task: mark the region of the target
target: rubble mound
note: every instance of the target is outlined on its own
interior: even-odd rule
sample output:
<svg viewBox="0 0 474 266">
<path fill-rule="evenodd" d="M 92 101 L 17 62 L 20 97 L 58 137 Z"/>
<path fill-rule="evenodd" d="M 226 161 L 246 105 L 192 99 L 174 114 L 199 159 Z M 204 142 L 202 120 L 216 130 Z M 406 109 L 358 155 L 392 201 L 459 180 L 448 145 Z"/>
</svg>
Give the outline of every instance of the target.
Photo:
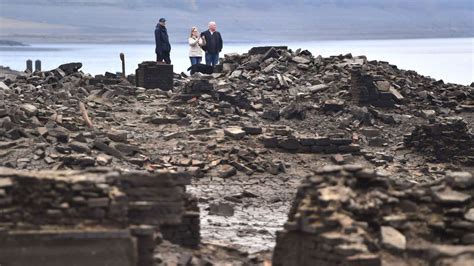
<svg viewBox="0 0 474 266">
<path fill-rule="evenodd" d="M 455 261 L 461 265 L 468 265 L 474 263 L 474 199 L 474 178 L 469 172 L 449 172 L 443 180 L 421 186 L 397 183 L 377 171 L 357 165 L 333 166 L 329 165 L 317 170 L 314 175 L 307 176 L 299 188 L 283 230 L 278 233 L 273 260 L 273 265 L 389 265 L 393 264 L 408 265 L 447 265 Z"/>
<path fill-rule="evenodd" d="M 268 133 L 261 138 L 263 145 L 267 148 L 279 148 L 289 152 L 308 153 L 324 153 L 328 154 L 335 153 L 356 153 L 360 151 L 360 146 L 357 144 L 353 144 L 353 141 L 351 137 L 345 137 L 342 135 L 337 136 L 337 134 L 330 137 L 326 136 L 312 135 L 308 134 L 304 135 L 296 136 L 289 130 L 285 128 L 275 128 L 272 134 Z"/>
<path fill-rule="evenodd" d="M 464 205 L 445 210 L 443 204 L 431 202 L 430 196 L 398 196 L 411 191 L 425 191 L 424 183 L 443 178 L 447 170 L 471 171 L 469 164 L 470 135 L 458 124 L 448 135 L 433 136 L 426 133 L 412 144 L 428 148 L 413 153 L 410 146 L 403 147 L 404 134 L 428 123 L 434 118 L 461 116 L 469 128 L 473 121 L 474 99 L 474 85 L 468 86 L 446 83 L 388 63 L 350 54 L 322 57 L 301 49 L 294 50 L 281 47 L 256 47 L 243 54 L 226 54 L 212 75 L 173 73 L 171 67 L 149 62 L 140 63 L 135 74 L 124 78 L 112 73 L 93 76 L 81 72 L 81 63 L 69 63 L 49 71 L 0 75 L 0 165 L 10 169 L 83 171 L 100 167 L 110 167 L 122 174 L 137 171 L 158 175 L 162 172 L 187 172 L 193 176 L 189 191 L 198 199 L 186 197 L 181 203 L 180 223 L 158 225 L 162 237 L 182 246 L 162 245 L 158 248 L 175 250 L 176 264 L 196 263 L 206 243 L 238 248 L 242 252 L 258 252 L 271 249 L 274 245 L 276 231 L 281 229 L 301 179 L 314 170 L 329 163 L 369 165 L 386 171 L 389 177 L 377 177 L 371 182 L 349 178 L 355 170 L 340 170 L 331 178 L 328 174 L 314 175 L 328 179 L 311 187 L 316 190 L 320 187 L 333 186 L 335 181 L 348 182 L 348 196 L 355 202 L 367 198 L 367 203 L 357 210 L 347 209 L 349 205 L 336 202 L 335 207 L 317 215 L 343 213 L 358 221 L 370 220 L 367 225 L 355 223 L 357 230 L 365 228 L 369 240 L 362 249 L 367 262 L 385 261 L 385 248 L 377 249 L 382 225 L 384 234 L 400 237 L 391 227 L 411 241 L 410 231 L 394 222 L 407 221 L 407 226 L 419 225 L 411 217 L 418 217 L 422 226 L 428 217 L 439 219 L 441 211 L 446 211 L 447 223 L 431 222 L 423 238 L 420 230 L 413 230 L 415 239 L 427 239 L 437 244 L 455 245 L 471 241 L 467 235 L 455 241 L 460 228 L 467 228 L 467 222 L 457 223 L 466 212 Z M 115 187 L 126 194 L 130 188 L 134 204 L 125 204 L 129 211 L 144 219 L 172 215 L 154 213 L 154 207 L 135 201 L 141 197 L 176 196 L 183 194 L 182 187 L 167 187 L 170 191 L 181 190 L 172 195 L 167 192 L 161 194 L 144 184 L 136 187 L 131 182 L 129 187 L 100 182 L 77 185 L 52 178 L 36 183 L 39 187 L 20 186 L 18 197 L 11 193 L 9 180 L 0 191 L 0 217 L 10 219 L 0 226 L 32 229 L 46 222 L 61 226 L 78 222 L 101 226 L 116 225 L 108 214 L 114 212 L 105 202 L 112 203 L 108 188 Z M 441 137 L 450 157 L 467 163 L 460 166 L 455 160 L 438 163 L 425 157 L 433 152 L 433 145 Z M 183 246 L 196 246 L 198 239 L 194 233 L 199 225 L 202 241 L 198 250 L 186 250 L 186 256 L 181 257 Z M 392 217 L 376 228 L 376 217 L 391 216 L 406 213 L 408 218 Z M 423 207 L 423 217 L 414 216 L 409 208 L 416 203 Z M 390 183 L 384 179 L 393 179 L 409 185 L 406 191 Z M 351 245 L 337 248 L 344 254 L 355 254 Z M 236 254 L 235 259 L 242 262 L 249 260 Z M 14 206 L 25 206 L 24 215 Z M 369 183 L 367 188 L 349 184 Z M 169 257 L 163 255 L 161 263 L 166 264 Z M 433 208 L 433 216 L 428 215 L 428 208 Z M 342 233 L 353 232 L 351 227 Z M 358 173 L 370 177 L 372 173 Z M 274 255 L 278 259 L 280 247 Z M 215 254 L 210 248 L 206 252 Z"/>
<path fill-rule="evenodd" d="M 351 88 L 352 100 L 356 103 L 365 105 L 369 104 L 380 107 L 393 107 L 397 103 L 401 103 L 405 99 L 394 86 L 401 87 L 395 84 L 393 85 L 383 77 L 370 75 L 362 72 L 360 67 L 353 67 L 351 74 Z"/>
<path fill-rule="evenodd" d="M 405 136 L 405 145 L 412 148 L 421 153 L 432 157 L 436 160 L 447 162 L 448 161 L 456 162 L 467 165 L 474 165 L 474 134 L 470 132 L 466 122 L 460 117 L 448 117 L 435 120 L 428 124 L 416 126 L 412 133 Z"/>
<path fill-rule="evenodd" d="M 143 165 L 143 159 L 139 145 L 131 142 L 127 131 L 116 130 L 108 125 L 98 125 L 98 118 L 111 121 L 112 108 L 136 101 L 135 97 L 138 88 L 110 73 L 93 77 L 78 71 L 82 64 L 78 63 L 63 64 L 52 71 L 38 72 L 28 75 L 19 75 L 13 80 L 7 79 L 4 84 L 7 89 L 0 90 L 0 150 L 1 165 L 14 168 L 42 169 L 46 168 L 59 169 L 81 168 L 108 165 L 115 160 L 119 161 L 129 169 L 138 169 L 132 165 Z M 119 107 L 113 110 L 118 111 Z"/>
</svg>

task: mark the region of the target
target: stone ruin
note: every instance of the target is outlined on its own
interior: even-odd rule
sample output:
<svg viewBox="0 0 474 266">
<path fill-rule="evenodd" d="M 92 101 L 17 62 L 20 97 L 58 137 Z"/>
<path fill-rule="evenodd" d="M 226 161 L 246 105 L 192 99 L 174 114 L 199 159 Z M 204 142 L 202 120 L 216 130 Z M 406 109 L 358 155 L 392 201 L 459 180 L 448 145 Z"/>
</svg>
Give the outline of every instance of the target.
<svg viewBox="0 0 474 266">
<path fill-rule="evenodd" d="M 161 238 L 190 247 L 197 247 L 200 241 L 199 224 L 199 214 L 193 206 L 192 201 L 186 193 L 185 186 L 190 184 L 191 176 L 183 172 L 162 171 L 157 173 L 135 172 L 123 172 L 105 169 L 92 169 L 80 171 L 22 171 L 5 168 L 0 168 L 0 265 L 27 265 L 34 261 L 40 261 L 39 265 L 66 265 L 73 262 L 77 265 L 103 265 L 104 261 L 112 265 L 153 265 L 154 251 Z M 58 252 L 46 252 L 42 247 L 46 242 L 49 247 L 57 247 Z M 83 248 L 86 242 L 94 246 L 89 253 Z"/>
<path fill-rule="evenodd" d="M 327 154 L 342 153 L 358 153 L 360 150 L 360 145 L 353 143 L 352 137 L 348 137 L 344 135 L 339 135 L 335 134 L 329 137 L 330 136 L 308 135 L 310 134 L 302 135 L 296 135 L 289 129 L 285 127 L 273 127 L 273 134 L 269 132 L 265 134 L 261 137 L 261 141 L 266 148 L 278 148 L 286 151 L 298 153 L 323 153 Z"/>
<path fill-rule="evenodd" d="M 250 101 L 246 97 L 243 92 L 239 91 L 234 91 L 229 88 L 225 85 L 219 84 L 215 84 L 215 81 L 212 80 L 212 76 L 197 76 L 191 79 L 179 92 L 179 93 L 173 96 L 173 100 L 178 101 L 188 101 L 194 98 L 198 98 L 203 97 L 227 102 L 231 104 L 240 108 L 246 109 L 250 109 Z"/>
<path fill-rule="evenodd" d="M 416 126 L 412 133 L 405 135 L 404 141 L 406 146 L 414 149 L 419 152 L 432 157 L 434 161 L 455 162 L 467 165 L 474 165 L 474 135 L 470 132 L 466 122 L 460 117 L 449 117 L 445 118 L 441 118 L 432 121 L 432 123 Z"/>
<path fill-rule="evenodd" d="M 213 75 L 178 75 L 169 70 L 170 66 L 144 62 L 134 75 L 129 75 L 126 80 L 108 72 L 93 77 L 80 71 L 81 63 L 64 64 L 53 70 L 13 76 L 0 81 L 0 166 L 21 169 L 80 169 L 102 166 L 118 169 L 167 170 L 156 174 L 91 169 L 77 172 L 7 172 L 0 180 L 0 264 L 39 265 L 38 261 L 55 256 L 58 266 L 73 260 L 86 265 L 151 265 L 155 248 L 155 264 L 174 264 L 166 255 L 167 241 L 156 246 L 162 238 L 186 247 L 196 247 L 199 242 L 199 215 L 196 201 L 184 193 L 184 184 L 147 186 L 145 180 L 180 176 L 175 171 L 186 171 L 197 177 L 192 188 L 199 200 L 204 221 L 201 231 L 206 240 L 197 250 L 173 246 L 182 264 L 206 265 L 217 261 L 206 256 L 207 245 L 246 223 L 254 228 L 230 240 L 244 248 L 250 234 L 258 242 L 273 243 L 273 231 L 267 232 L 268 223 L 257 224 L 255 220 L 273 219 L 273 214 L 285 215 L 288 210 L 277 207 L 287 203 L 303 174 L 330 161 L 342 165 L 348 162 L 363 162 L 390 171 L 390 178 L 407 184 L 437 180 L 451 170 L 468 170 L 456 162 L 472 166 L 472 135 L 463 123 L 431 118 L 456 115 L 462 116 L 468 125 L 472 119 L 474 88 L 435 80 L 381 61 L 369 61 L 363 56 L 341 55 L 324 58 L 300 49 L 293 51 L 283 47 L 257 47 L 244 54 L 227 54 Z M 347 166 L 329 167 L 308 178 L 300 190 L 285 230 L 280 233 L 274 255 L 275 265 L 377 265 L 381 264 L 428 265 L 461 265 L 472 262 L 472 185 L 456 186 L 456 181 L 471 184 L 472 176 L 466 173 L 449 173 L 447 179 L 432 184 L 400 185 L 359 166 Z M 166 205 L 170 212 L 161 212 L 163 206 L 150 202 L 151 193 L 166 198 L 181 195 L 180 203 Z M 407 128 L 415 128 L 414 132 L 405 138 L 406 147 L 419 151 L 408 161 L 397 152 L 411 152 L 400 146 Z M 210 222 L 214 215 L 232 215 L 241 219 L 240 208 L 246 209 L 246 218 L 236 223 L 231 219 Z M 423 158 L 426 153 L 442 163 L 434 165 Z M 83 113 L 90 115 L 94 128 L 84 123 Z M 164 72 L 169 82 L 162 87 L 160 77 Z M 179 194 L 154 193 L 165 189 Z M 236 191 L 248 185 L 252 191 Z M 171 84 L 175 85 L 172 90 L 162 91 Z M 260 212 L 268 207 L 272 215 Z M 88 110 L 81 111 L 81 102 Z"/>
<path fill-rule="evenodd" d="M 135 74 L 136 81 L 136 86 L 141 87 L 148 89 L 154 89 L 158 88 L 167 91 L 173 89 L 173 80 L 174 74 L 173 69 L 173 65 L 164 64 L 160 64 L 153 61 L 146 61 L 139 64 Z"/>
<path fill-rule="evenodd" d="M 379 107 L 394 107 L 395 105 L 403 102 L 404 98 L 391 82 L 387 81 L 384 77 L 380 77 L 366 73 L 358 67 L 353 67 L 351 74 L 351 88 L 350 90 L 353 101 L 358 104 L 365 105 L 371 105 Z"/>
<path fill-rule="evenodd" d="M 469 172 L 449 172 L 445 179 L 421 186 L 396 183 L 377 171 L 359 165 L 329 166 L 318 169 L 314 175 L 307 176 L 299 188 L 283 230 L 277 233 L 277 243 L 273 254 L 273 265 L 452 265 L 474 265 L 474 178 Z"/>
</svg>

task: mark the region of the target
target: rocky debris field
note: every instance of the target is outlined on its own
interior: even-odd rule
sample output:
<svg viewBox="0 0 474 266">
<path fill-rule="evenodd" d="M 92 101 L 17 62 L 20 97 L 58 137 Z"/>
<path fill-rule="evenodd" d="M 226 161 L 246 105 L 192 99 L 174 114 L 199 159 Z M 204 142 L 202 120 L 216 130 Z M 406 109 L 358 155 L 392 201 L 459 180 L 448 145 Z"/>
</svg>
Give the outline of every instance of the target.
<svg viewBox="0 0 474 266">
<path fill-rule="evenodd" d="M 448 172 L 445 178 L 421 186 L 392 181 L 385 175 L 360 165 L 348 164 L 342 166 L 329 165 L 316 170 L 314 175 L 308 176 L 299 188 L 284 230 L 279 233 L 273 261 L 273 265 L 455 265 L 471 265 L 474 261 L 474 241 L 473 237 L 474 207 L 472 199 L 474 188 L 474 177 L 468 172 Z"/>
<path fill-rule="evenodd" d="M 244 254 L 259 254 L 272 251 L 276 240 L 276 232 L 282 229 L 299 184 L 317 169 L 329 164 L 357 164 L 374 169 L 387 179 L 417 187 L 444 179 L 449 172 L 473 172 L 474 154 L 472 128 L 474 104 L 474 84 L 467 86 L 446 83 L 409 71 L 401 70 L 387 62 L 369 60 L 363 56 L 342 55 L 325 58 L 313 55 L 307 50 L 290 50 L 285 47 L 255 47 L 245 54 L 226 54 L 213 75 L 174 74 L 174 89 L 167 91 L 135 87 L 133 74 L 125 80 L 110 73 L 93 77 L 80 71 L 81 63 L 64 64 L 54 70 L 6 76 L 0 83 L 0 166 L 18 169 L 49 169 L 53 170 L 78 169 L 101 166 L 111 167 L 122 171 L 143 170 L 153 172 L 165 169 L 189 172 L 194 177 L 187 189 L 197 200 L 200 211 L 202 246 L 213 245 L 235 248 Z M 246 257 L 241 255 L 241 263 L 250 263 Z M 256 259 L 251 263 L 263 263 L 263 259 Z"/>
</svg>

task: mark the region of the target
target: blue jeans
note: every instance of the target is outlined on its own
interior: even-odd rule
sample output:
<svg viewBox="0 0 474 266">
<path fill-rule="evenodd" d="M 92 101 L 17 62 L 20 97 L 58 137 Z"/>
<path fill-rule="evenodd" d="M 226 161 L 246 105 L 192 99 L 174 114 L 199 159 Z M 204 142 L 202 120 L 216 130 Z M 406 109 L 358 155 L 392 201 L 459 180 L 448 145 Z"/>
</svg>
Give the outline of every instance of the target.
<svg viewBox="0 0 474 266">
<path fill-rule="evenodd" d="M 202 57 L 190 57 L 191 65 L 193 65 L 200 64 L 202 59 Z"/>
<path fill-rule="evenodd" d="M 214 66 L 218 64 L 219 58 L 219 54 L 217 53 L 218 54 L 213 54 L 206 52 L 205 57 L 206 63 L 207 65 L 211 65 Z"/>
</svg>

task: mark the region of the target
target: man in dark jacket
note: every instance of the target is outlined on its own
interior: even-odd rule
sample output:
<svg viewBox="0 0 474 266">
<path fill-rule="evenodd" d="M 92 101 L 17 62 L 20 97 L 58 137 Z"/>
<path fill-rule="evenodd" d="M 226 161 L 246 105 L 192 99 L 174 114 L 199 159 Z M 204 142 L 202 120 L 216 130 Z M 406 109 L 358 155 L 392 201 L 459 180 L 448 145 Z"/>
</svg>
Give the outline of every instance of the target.
<svg viewBox="0 0 474 266">
<path fill-rule="evenodd" d="M 160 18 L 158 23 L 155 29 L 155 41 L 156 45 L 155 52 L 157 56 L 157 62 L 163 62 L 163 61 L 167 64 L 171 64 L 170 55 L 171 47 L 166 27 L 166 21 L 164 18 Z"/>
<path fill-rule="evenodd" d="M 208 23 L 209 29 L 201 34 L 205 41 L 205 45 L 201 48 L 206 52 L 205 54 L 206 64 L 214 66 L 218 64 L 219 58 L 219 53 L 222 51 L 223 45 L 221 34 L 217 31 L 217 27 L 215 22 L 212 21 Z"/>
</svg>

